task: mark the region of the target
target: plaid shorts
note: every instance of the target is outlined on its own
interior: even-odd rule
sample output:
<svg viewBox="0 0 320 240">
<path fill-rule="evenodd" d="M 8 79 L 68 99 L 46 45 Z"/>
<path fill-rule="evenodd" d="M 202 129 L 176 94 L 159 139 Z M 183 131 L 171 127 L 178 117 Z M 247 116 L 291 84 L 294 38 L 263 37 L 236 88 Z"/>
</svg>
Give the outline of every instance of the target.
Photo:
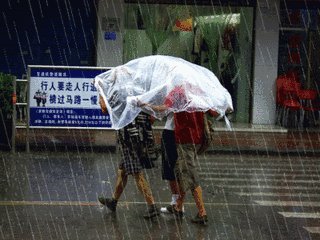
<svg viewBox="0 0 320 240">
<path fill-rule="evenodd" d="M 119 164 L 119 168 L 125 170 L 126 174 L 133 174 L 141 172 L 142 169 L 146 168 L 150 168 L 154 167 L 154 161 L 157 157 L 157 153 L 155 147 L 152 128 L 151 126 L 150 117 L 144 113 L 140 113 L 133 122 L 121 129 L 117 133 L 117 138 L 119 149 L 121 154 L 121 158 Z"/>
</svg>

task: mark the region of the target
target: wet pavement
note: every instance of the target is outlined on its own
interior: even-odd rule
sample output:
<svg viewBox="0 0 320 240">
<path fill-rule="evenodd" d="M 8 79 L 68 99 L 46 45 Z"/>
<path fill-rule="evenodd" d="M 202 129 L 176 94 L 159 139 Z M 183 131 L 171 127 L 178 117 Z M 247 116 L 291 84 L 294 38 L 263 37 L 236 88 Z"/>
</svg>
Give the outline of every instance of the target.
<svg viewBox="0 0 320 240">
<path fill-rule="evenodd" d="M 92 151 L 72 152 L 52 152 L 12 153 L 0 152 L 0 194 L 0 210 L 1 218 L 0 239 L 221 239 L 250 239 L 254 240 L 277 239 L 320 239 L 320 160 L 317 156 L 280 155 L 208 154 L 199 158 L 198 169 L 201 177 L 205 203 L 209 219 L 208 226 L 193 225 L 190 220 L 196 213 L 196 208 L 190 193 L 188 193 L 185 206 L 186 214 L 180 222 L 171 215 L 163 214 L 152 220 L 145 220 L 142 215 L 146 208 L 143 198 L 136 188 L 133 179 L 129 178 L 128 184 L 120 200 L 116 214 L 112 213 L 97 202 L 97 196 L 103 194 L 111 196 L 114 184 L 118 158 L 118 154 L 114 152 L 104 152 L 96 153 Z M 166 182 L 161 180 L 159 160 L 155 169 L 146 171 L 158 206 L 167 206 L 171 198 Z"/>
</svg>

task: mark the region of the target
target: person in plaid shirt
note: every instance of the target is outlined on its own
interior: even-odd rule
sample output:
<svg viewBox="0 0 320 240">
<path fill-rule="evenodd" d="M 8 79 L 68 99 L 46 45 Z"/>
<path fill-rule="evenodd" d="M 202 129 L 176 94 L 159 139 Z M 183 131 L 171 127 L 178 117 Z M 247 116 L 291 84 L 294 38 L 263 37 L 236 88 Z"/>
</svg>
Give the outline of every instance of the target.
<svg viewBox="0 0 320 240">
<path fill-rule="evenodd" d="M 148 205 L 148 208 L 143 218 L 152 218 L 159 215 L 160 211 L 156 205 L 149 184 L 145 178 L 142 171 L 145 168 L 150 168 L 154 167 L 153 160 L 157 159 L 157 153 L 154 144 L 153 132 L 152 132 L 150 116 L 145 113 L 141 112 L 130 124 L 117 131 L 117 140 L 121 155 L 119 163 L 115 188 L 112 198 L 106 198 L 101 195 L 98 199 L 100 203 L 108 207 L 111 211 L 115 212 L 117 205 L 119 199 L 126 186 L 129 174 L 133 176 L 138 188 L 143 195 Z M 99 102 L 103 113 L 107 113 L 107 109 L 103 98 L 100 96 Z"/>
</svg>

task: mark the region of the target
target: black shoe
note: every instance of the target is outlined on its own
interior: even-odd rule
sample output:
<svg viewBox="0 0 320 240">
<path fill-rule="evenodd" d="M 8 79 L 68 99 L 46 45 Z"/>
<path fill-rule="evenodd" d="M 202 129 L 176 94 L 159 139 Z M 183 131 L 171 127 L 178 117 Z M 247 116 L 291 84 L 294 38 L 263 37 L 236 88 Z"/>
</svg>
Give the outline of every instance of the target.
<svg viewBox="0 0 320 240">
<path fill-rule="evenodd" d="M 184 215 L 183 211 L 179 211 L 175 209 L 177 208 L 173 207 L 173 209 L 172 207 L 173 213 L 175 216 L 176 217 L 180 219 L 182 219 L 183 215 Z"/>
<path fill-rule="evenodd" d="M 208 221 L 207 215 L 201 216 L 200 217 L 198 213 L 192 220 L 191 218 L 191 222 L 194 223 L 199 224 L 206 225 Z"/>
<path fill-rule="evenodd" d="M 117 200 L 109 198 L 105 198 L 100 196 L 98 199 L 100 203 L 106 206 L 113 212 L 117 211 L 116 210 L 117 202 Z"/>
<path fill-rule="evenodd" d="M 156 216 L 160 215 L 160 211 L 159 210 L 155 204 L 148 206 L 148 209 L 143 216 L 144 218 L 149 219 L 147 218 L 152 218 Z"/>
</svg>

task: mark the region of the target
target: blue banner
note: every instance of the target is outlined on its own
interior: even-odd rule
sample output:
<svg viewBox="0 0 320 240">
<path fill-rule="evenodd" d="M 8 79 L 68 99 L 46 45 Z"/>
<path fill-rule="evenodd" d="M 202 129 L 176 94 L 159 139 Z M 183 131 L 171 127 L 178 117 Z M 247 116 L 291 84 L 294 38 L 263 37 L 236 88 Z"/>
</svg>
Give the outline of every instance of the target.
<svg viewBox="0 0 320 240">
<path fill-rule="evenodd" d="M 30 66 L 29 97 L 29 110 L 30 112 L 29 127 L 57 127 L 80 128 L 111 128 L 111 124 L 109 116 L 102 113 L 98 102 L 99 98 L 97 90 L 94 85 L 94 78 L 98 75 L 108 70 L 107 68 L 103 69 L 78 68 L 66 67 L 61 68 L 53 66 Z"/>
</svg>

